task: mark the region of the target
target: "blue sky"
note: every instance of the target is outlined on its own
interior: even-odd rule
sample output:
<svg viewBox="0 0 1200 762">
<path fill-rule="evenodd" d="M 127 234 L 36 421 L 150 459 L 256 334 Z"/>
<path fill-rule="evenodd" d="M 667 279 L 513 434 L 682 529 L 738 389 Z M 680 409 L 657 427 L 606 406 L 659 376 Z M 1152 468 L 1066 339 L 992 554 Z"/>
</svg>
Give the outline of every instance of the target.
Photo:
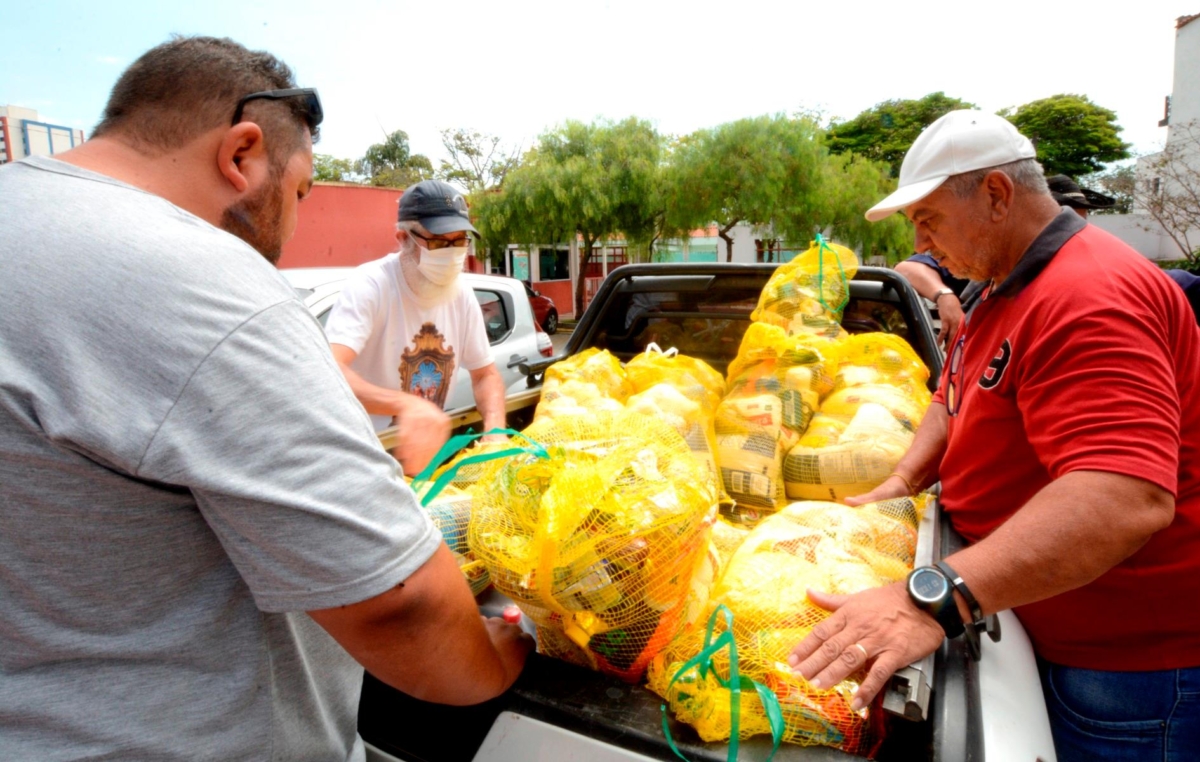
<svg viewBox="0 0 1200 762">
<path fill-rule="evenodd" d="M 0 103 L 36 108 L 46 120 L 91 130 L 117 75 L 141 53 L 175 33 L 221 35 L 273 52 L 292 65 L 301 84 L 319 87 L 327 112 L 320 152 L 353 159 L 390 130 L 406 129 L 414 151 L 440 157 L 439 129 L 460 126 L 477 128 L 523 147 L 563 119 L 644 117 L 664 132 L 680 134 L 745 116 L 805 109 L 848 118 L 884 99 L 917 98 L 937 89 L 993 110 L 1064 92 L 1081 93 L 1116 111 L 1126 138 L 1142 153 L 1154 150 L 1166 132 L 1156 126 L 1172 84 L 1174 18 L 1200 11 L 1200 0 L 1144 0 L 1103 11 L 1101 4 L 1015 0 L 1005 3 L 929 2 L 709 2 L 534 0 L 435 2 L 340 0 L 273 2 L 21 2 L 5 0 L 0 15 Z"/>
</svg>

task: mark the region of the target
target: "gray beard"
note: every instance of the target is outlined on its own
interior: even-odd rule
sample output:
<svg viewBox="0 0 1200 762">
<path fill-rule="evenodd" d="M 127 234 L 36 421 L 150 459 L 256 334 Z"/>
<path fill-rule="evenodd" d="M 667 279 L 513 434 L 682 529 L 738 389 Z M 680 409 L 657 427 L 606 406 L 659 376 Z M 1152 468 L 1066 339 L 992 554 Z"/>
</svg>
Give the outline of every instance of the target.
<svg viewBox="0 0 1200 762">
<path fill-rule="evenodd" d="M 400 251 L 399 256 L 401 272 L 406 284 L 415 297 L 419 308 L 429 308 L 438 306 L 448 303 L 454 299 L 458 290 L 458 278 L 445 285 L 440 285 L 431 281 L 419 271 L 417 253 L 410 251 Z"/>
</svg>

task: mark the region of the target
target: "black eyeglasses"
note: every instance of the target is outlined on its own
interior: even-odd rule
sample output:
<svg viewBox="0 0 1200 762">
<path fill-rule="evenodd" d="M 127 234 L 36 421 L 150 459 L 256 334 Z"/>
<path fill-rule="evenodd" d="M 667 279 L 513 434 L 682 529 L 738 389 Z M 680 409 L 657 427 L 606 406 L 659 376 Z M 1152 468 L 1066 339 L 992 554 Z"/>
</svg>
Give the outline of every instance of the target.
<svg viewBox="0 0 1200 762">
<path fill-rule="evenodd" d="M 238 101 L 231 124 L 236 126 L 242 119 L 244 107 L 248 102 L 259 99 L 272 100 L 280 100 L 295 97 L 304 97 L 305 118 L 310 131 L 314 130 L 323 120 L 323 110 L 316 88 L 291 88 L 265 91 L 249 94 L 243 97 Z"/>
<path fill-rule="evenodd" d="M 444 248 L 455 247 L 464 247 L 469 245 L 469 236 L 452 240 L 427 238 L 415 232 L 410 231 L 410 235 L 424 242 L 426 250 L 433 251 Z"/>
</svg>

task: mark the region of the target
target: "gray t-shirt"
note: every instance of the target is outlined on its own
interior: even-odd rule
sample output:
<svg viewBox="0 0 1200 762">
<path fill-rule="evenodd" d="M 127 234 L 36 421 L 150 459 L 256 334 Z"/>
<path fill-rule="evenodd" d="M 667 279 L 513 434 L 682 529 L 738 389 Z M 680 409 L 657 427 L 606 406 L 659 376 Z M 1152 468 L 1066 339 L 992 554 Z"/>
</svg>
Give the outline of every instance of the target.
<svg viewBox="0 0 1200 762">
<path fill-rule="evenodd" d="M 374 437 L 370 421 L 342 379 L 319 327 L 273 267 L 243 242 L 152 194 L 52 159 L 36 158 L 0 168 L 0 507 L 0 759 L 362 760 L 364 752 L 355 730 L 362 669 L 318 626 L 304 612 L 366 600 L 396 585 L 426 562 L 442 541 Z"/>
</svg>

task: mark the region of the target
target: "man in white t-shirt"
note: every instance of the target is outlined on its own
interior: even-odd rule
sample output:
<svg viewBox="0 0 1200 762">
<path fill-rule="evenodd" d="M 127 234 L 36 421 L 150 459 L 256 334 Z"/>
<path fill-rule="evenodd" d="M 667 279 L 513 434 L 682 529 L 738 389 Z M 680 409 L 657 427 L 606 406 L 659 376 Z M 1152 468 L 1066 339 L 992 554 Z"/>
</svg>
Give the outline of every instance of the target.
<svg viewBox="0 0 1200 762">
<path fill-rule="evenodd" d="M 492 359 L 481 309 L 472 289 L 459 280 L 468 251 L 469 233 L 478 233 L 470 223 L 464 196 L 447 183 L 428 179 L 409 188 L 400 199 L 396 237 L 400 251 L 358 267 L 344 287 L 325 328 L 334 355 L 357 398 L 371 415 L 377 431 L 396 422 L 402 436 L 395 455 L 409 475 L 419 472 L 442 444 L 450 424 L 441 409 L 450 393 L 457 366 L 468 370 L 485 431 L 505 427 L 504 382 Z"/>
</svg>

